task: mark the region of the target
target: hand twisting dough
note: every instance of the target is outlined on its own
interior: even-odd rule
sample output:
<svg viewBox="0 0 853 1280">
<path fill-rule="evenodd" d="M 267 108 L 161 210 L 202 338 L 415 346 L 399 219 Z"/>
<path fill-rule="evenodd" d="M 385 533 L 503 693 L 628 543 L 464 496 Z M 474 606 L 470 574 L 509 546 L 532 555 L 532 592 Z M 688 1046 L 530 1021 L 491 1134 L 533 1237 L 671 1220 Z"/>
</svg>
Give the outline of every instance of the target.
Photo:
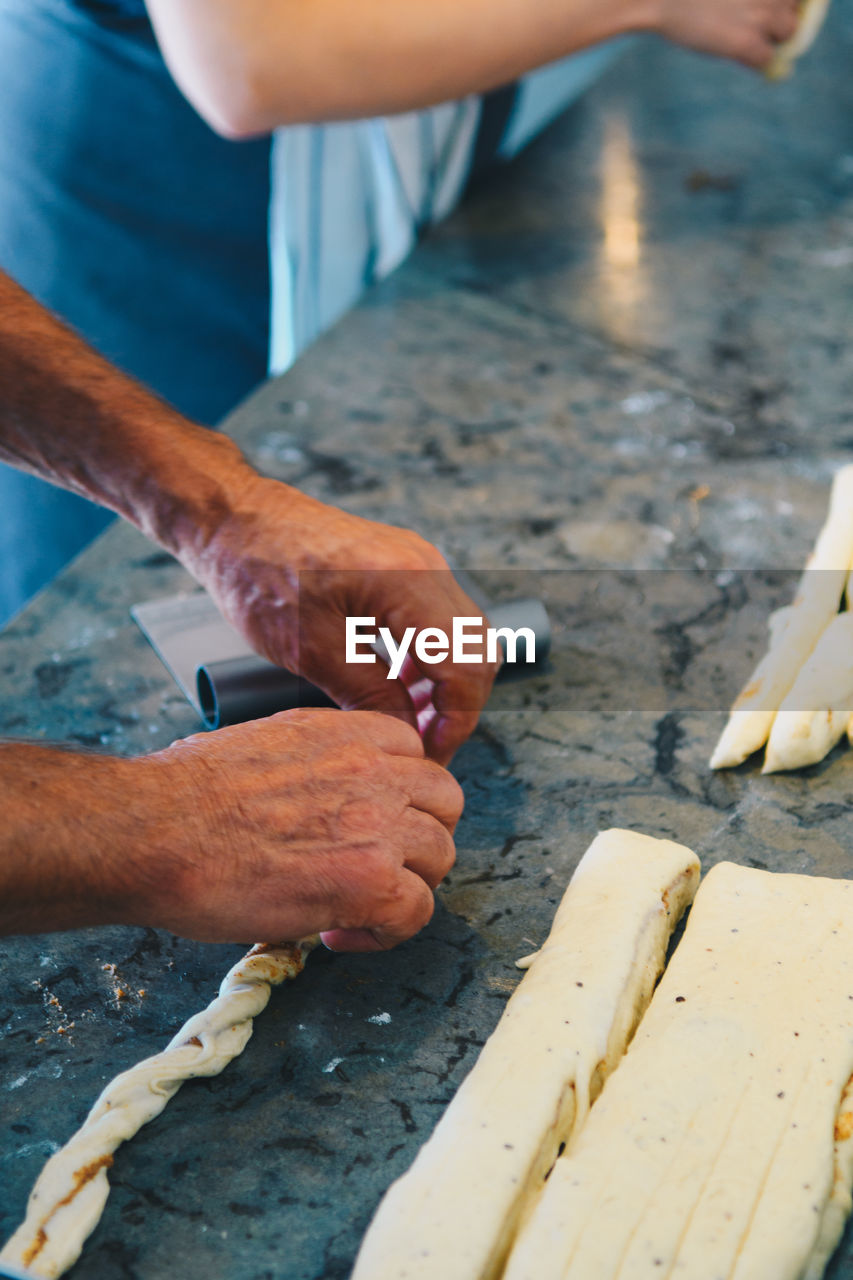
<svg viewBox="0 0 853 1280">
<path fill-rule="evenodd" d="M 22 1265 L 37 1277 L 56 1278 L 76 1261 L 87 1238 L 99 1220 L 110 1192 L 107 1174 L 115 1149 L 161 1112 L 186 1079 L 217 1074 L 242 1051 L 252 1034 L 252 1019 L 266 1007 L 273 986 L 298 975 L 318 938 L 308 938 L 295 943 L 258 944 L 225 975 L 216 998 L 207 1008 L 187 1021 L 163 1052 L 145 1060 L 118 1076 L 104 1089 L 81 1128 L 46 1164 L 31 1193 L 25 1219 L 0 1253 L 0 1262 Z"/>
</svg>

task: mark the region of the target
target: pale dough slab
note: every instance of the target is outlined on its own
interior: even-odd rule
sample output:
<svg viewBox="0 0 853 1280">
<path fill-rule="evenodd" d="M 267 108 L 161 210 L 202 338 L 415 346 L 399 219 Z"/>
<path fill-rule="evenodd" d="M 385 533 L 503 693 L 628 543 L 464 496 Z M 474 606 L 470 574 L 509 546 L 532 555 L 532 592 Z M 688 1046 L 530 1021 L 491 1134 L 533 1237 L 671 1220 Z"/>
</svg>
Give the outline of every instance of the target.
<svg viewBox="0 0 853 1280">
<path fill-rule="evenodd" d="M 815 1280 L 837 1242 L 850 1206 L 852 1116 L 846 1092 L 853 1068 L 853 882 L 763 872 L 722 863 L 710 872 L 697 897 L 685 932 L 626 1055 L 605 1086 L 582 1131 L 559 1160 L 511 1255 L 505 1280 L 625 1280 L 680 1278 L 699 1280 Z"/>
<path fill-rule="evenodd" d="M 359 1253 L 352 1280 L 484 1280 L 499 1274 L 510 1240 L 527 1201 L 539 1191 L 562 1143 L 582 1124 L 603 1081 L 622 1056 L 662 968 L 670 933 L 697 889 L 699 861 L 685 846 L 615 829 L 598 836 L 581 861 L 559 907 L 548 940 L 535 958 L 473 1068 L 410 1170 L 392 1186 L 380 1206 Z"/>
<path fill-rule="evenodd" d="M 766 743 L 776 712 L 791 689 L 801 668 L 839 608 L 847 577 L 853 563 L 853 465 L 837 471 L 833 482 L 828 516 L 800 582 L 796 598 L 784 618 L 784 624 L 771 629 L 770 648 L 733 705 L 732 712 L 710 761 L 713 769 L 737 766 Z"/>
<path fill-rule="evenodd" d="M 763 773 L 802 768 L 822 760 L 844 735 L 853 710 L 853 611 L 836 614 L 825 630 L 813 652 L 802 668 L 774 720 L 769 739 Z"/>
</svg>

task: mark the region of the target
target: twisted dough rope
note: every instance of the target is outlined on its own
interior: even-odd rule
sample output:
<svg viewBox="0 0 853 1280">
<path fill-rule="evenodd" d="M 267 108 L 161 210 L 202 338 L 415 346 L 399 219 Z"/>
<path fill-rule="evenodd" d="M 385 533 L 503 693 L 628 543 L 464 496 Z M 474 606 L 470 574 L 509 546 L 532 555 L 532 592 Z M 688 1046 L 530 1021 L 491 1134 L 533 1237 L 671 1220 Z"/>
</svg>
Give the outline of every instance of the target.
<svg viewBox="0 0 853 1280">
<path fill-rule="evenodd" d="M 46 1163 L 29 1198 L 25 1219 L 0 1253 L 0 1262 L 30 1267 L 32 1276 L 57 1278 L 78 1259 L 85 1240 L 99 1221 L 109 1194 L 108 1172 L 115 1149 L 161 1112 L 186 1079 L 219 1074 L 230 1061 L 241 1053 L 252 1034 L 252 1021 L 268 1004 L 272 987 L 298 975 L 319 939 L 315 936 L 295 942 L 258 943 L 224 976 L 217 998 L 205 1009 L 187 1020 L 163 1052 L 146 1059 L 113 1079 L 103 1090 L 81 1128 Z"/>
</svg>

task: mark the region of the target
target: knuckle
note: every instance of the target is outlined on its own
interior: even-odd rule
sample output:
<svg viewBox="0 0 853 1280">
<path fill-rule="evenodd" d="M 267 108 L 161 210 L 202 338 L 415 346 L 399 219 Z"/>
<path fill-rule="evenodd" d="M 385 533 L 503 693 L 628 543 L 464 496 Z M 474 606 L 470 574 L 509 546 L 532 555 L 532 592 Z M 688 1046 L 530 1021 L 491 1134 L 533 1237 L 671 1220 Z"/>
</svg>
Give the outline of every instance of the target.
<svg viewBox="0 0 853 1280">
<path fill-rule="evenodd" d="M 314 729 L 327 722 L 334 723 L 335 713 L 327 708 L 319 708 L 297 707 L 280 713 L 273 718 L 284 724 L 301 728 Z"/>
<path fill-rule="evenodd" d="M 433 543 L 415 530 L 407 530 L 407 542 L 410 548 L 425 557 L 438 558 L 443 560 Z"/>
<path fill-rule="evenodd" d="M 340 807 L 338 818 L 341 839 L 358 847 L 364 857 L 380 854 L 387 860 L 391 860 L 391 845 L 389 829 L 392 825 L 388 806 L 381 796 L 365 794 L 345 801 Z"/>
<path fill-rule="evenodd" d="M 388 891 L 388 887 L 398 876 L 398 868 L 394 859 L 390 857 L 383 846 L 378 843 L 368 846 L 361 850 L 359 860 L 359 877 L 366 891 L 374 897 L 380 898 Z"/>
<path fill-rule="evenodd" d="M 450 835 L 446 830 L 442 829 L 441 837 L 438 846 L 438 856 L 437 860 L 439 872 L 439 879 L 443 879 L 447 875 L 454 865 L 456 860 L 456 850 L 455 843 Z"/>
<path fill-rule="evenodd" d="M 256 727 L 257 734 L 273 734 L 277 737 L 288 733 L 313 746 L 318 739 L 327 739 L 339 736 L 340 728 L 338 721 L 342 718 L 337 711 L 329 708 L 319 708 L 299 707 L 275 713 L 265 719 L 247 722 L 246 729 L 250 724 Z"/>
<path fill-rule="evenodd" d="M 364 711 L 347 714 L 364 717 L 365 730 L 371 734 L 380 734 L 383 746 L 371 741 L 377 765 L 387 769 L 396 758 L 388 753 L 396 747 L 408 753 L 423 756 L 423 744 L 416 728 L 398 717 L 377 711 Z"/>
<path fill-rule="evenodd" d="M 366 741 L 355 741 L 350 744 L 341 760 L 341 764 L 346 773 L 350 786 L 354 786 L 362 793 L 373 784 L 383 765 L 383 753 L 371 743 Z"/>
<path fill-rule="evenodd" d="M 394 719 L 394 731 L 398 738 L 400 745 L 405 747 L 408 751 L 421 758 L 424 756 L 424 746 L 420 735 L 414 726 L 402 720 Z M 387 756 L 383 757 L 387 761 L 391 758 Z"/>
<path fill-rule="evenodd" d="M 387 785 L 388 775 L 392 768 L 392 757 L 387 754 L 378 743 L 369 739 L 360 739 L 349 743 L 339 759 L 339 764 L 349 786 L 357 791 L 361 795 L 373 795 Z"/>
<path fill-rule="evenodd" d="M 447 784 L 448 794 L 448 807 L 451 811 L 453 817 L 457 820 L 462 815 L 465 805 L 465 794 L 463 788 L 453 775 L 445 771 L 448 780 Z"/>
<path fill-rule="evenodd" d="M 406 554 L 403 558 L 408 562 L 407 567 L 413 570 L 447 570 L 448 566 L 443 556 L 433 544 L 415 532 L 409 531 L 406 543 Z"/>
<path fill-rule="evenodd" d="M 421 869 L 425 881 L 431 889 L 435 889 L 452 868 L 455 862 L 456 856 L 455 843 L 445 827 L 439 827 L 433 834 L 425 853 L 424 859 Z"/>
<path fill-rule="evenodd" d="M 413 936 L 431 920 L 434 908 L 433 895 L 424 882 L 414 878 L 407 884 L 398 881 L 397 891 L 383 903 L 377 914 L 373 927 L 383 945 L 388 947 Z"/>
<path fill-rule="evenodd" d="M 380 905 L 384 901 L 397 874 L 397 870 L 377 846 L 364 846 L 341 860 L 336 878 L 337 882 L 338 914 L 347 926 L 369 926 Z"/>
<path fill-rule="evenodd" d="M 428 772 L 433 788 L 435 806 L 452 818 L 457 819 L 461 816 L 465 803 L 465 795 L 462 787 L 455 777 L 443 766 L 432 760 L 424 760 L 422 767 Z"/>
</svg>

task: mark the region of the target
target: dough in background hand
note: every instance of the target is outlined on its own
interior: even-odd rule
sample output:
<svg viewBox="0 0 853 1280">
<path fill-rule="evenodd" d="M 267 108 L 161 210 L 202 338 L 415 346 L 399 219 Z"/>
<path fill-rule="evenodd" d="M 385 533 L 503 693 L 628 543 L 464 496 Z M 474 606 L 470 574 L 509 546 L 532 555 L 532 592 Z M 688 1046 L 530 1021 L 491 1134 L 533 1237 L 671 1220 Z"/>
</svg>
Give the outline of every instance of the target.
<svg viewBox="0 0 853 1280">
<path fill-rule="evenodd" d="M 836 615 L 825 630 L 812 654 L 804 665 L 774 720 L 769 739 L 763 773 L 801 768 L 821 761 L 843 736 L 853 713 L 853 612 L 847 611 Z"/>
<path fill-rule="evenodd" d="M 853 1166 L 850 1082 L 853 1071 L 853 882 L 771 873 L 722 863 L 710 871 L 698 893 L 684 934 L 625 1057 L 608 1080 L 582 1131 L 558 1160 L 535 1209 L 520 1234 L 504 1276 L 508 1280 L 645 1280 L 652 1276 L 685 1276 L 694 1280 L 817 1280 L 837 1243 L 849 1210 Z"/>
<path fill-rule="evenodd" d="M 782 626 L 771 627 L 770 648 L 733 705 L 732 712 L 711 758 L 711 768 L 716 769 L 739 765 L 767 742 L 777 711 L 792 687 L 801 668 L 839 608 L 849 571 L 853 565 L 853 468 L 853 464 L 838 470 L 833 481 L 828 515 L 800 581 L 796 597 Z"/>
<path fill-rule="evenodd" d="M 519 1220 L 541 1188 L 561 1146 L 582 1124 L 605 1078 L 621 1058 L 661 973 L 671 932 L 697 890 L 699 859 L 686 847 L 624 830 L 600 833 L 580 862 L 558 909 L 549 937 L 529 968 L 473 1068 L 409 1171 L 393 1184 L 380 1205 L 359 1252 L 352 1280 L 490 1280 L 498 1276 Z"/>
<path fill-rule="evenodd" d="M 830 0 L 803 0 L 799 8 L 799 20 L 797 29 L 791 38 L 779 45 L 765 71 L 765 75 L 772 80 L 784 79 L 791 75 L 795 61 L 811 47 L 820 32 L 828 12 Z"/>
</svg>

